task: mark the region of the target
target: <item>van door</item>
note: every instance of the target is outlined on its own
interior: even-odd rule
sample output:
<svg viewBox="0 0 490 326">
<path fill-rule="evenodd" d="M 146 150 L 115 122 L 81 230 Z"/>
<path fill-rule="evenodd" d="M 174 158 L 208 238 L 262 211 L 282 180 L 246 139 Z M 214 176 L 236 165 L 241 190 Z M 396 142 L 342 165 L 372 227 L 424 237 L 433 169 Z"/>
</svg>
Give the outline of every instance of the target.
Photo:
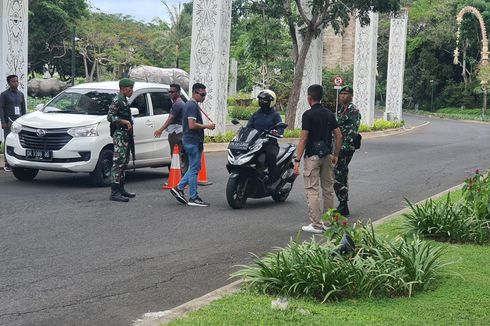
<svg viewBox="0 0 490 326">
<path fill-rule="evenodd" d="M 151 100 L 152 109 L 153 115 L 153 121 L 155 126 L 155 130 L 161 127 L 167 119 L 172 105 L 172 102 L 169 95 L 168 90 L 160 90 L 158 91 L 153 91 L 149 93 Z M 155 145 L 154 149 L 155 159 L 163 159 L 167 160 L 171 157 L 171 153 L 168 142 L 168 133 L 164 131 L 159 139 L 153 144 Z"/>
<path fill-rule="evenodd" d="M 136 165 L 139 166 L 146 163 L 147 164 L 153 158 L 154 142 L 154 125 L 152 116 L 151 116 L 149 108 L 148 93 L 145 92 L 138 95 L 134 98 L 130 104 L 130 108 L 136 108 L 139 110 L 139 114 L 133 117 L 134 121 L 134 134 L 136 158 L 137 162 Z"/>
</svg>

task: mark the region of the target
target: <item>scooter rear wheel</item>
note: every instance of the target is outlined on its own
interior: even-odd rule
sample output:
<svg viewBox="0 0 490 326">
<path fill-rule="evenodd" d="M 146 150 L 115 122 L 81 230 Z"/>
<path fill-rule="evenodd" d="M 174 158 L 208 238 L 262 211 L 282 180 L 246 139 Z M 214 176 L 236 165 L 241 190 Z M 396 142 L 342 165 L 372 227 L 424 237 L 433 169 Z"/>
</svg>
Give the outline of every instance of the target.
<svg viewBox="0 0 490 326">
<path fill-rule="evenodd" d="M 243 208 L 247 200 L 247 198 L 244 187 L 245 185 L 245 179 L 229 178 L 227 183 L 226 190 L 226 195 L 227 201 L 230 207 L 234 209 L 239 209 Z"/>
</svg>

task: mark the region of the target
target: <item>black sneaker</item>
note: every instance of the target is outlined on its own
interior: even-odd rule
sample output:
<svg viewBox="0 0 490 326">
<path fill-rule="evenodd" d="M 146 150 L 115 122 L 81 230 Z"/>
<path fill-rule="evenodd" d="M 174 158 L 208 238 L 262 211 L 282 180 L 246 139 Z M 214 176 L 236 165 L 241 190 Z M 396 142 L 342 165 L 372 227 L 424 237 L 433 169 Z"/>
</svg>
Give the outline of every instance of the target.
<svg viewBox="0 0 490 326">
<path fill-rule="evenodd" d="M 195 199 L 190 199 L 188 203 L 187 204 L 188 206 L 201 207 L 206 207 L 210 206 L 210 204 L 203 201 L 200 197 L 196 197 Z"/>
<path fill-rule="evenodd" d="M 186 201 L 185 195 L 183 191 L 183 190 L 178 189 L 177 185 L 176 187 L 170 189 L 171 194 L 181 203 L 183 204 L 187 204 L 187 199 Z"/>
</svg>

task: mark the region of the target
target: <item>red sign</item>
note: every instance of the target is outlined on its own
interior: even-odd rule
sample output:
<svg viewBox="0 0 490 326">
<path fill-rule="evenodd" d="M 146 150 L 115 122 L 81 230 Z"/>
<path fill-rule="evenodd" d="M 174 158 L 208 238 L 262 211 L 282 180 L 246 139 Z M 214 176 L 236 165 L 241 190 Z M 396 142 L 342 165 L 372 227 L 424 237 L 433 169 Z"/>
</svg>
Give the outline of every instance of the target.
<svg viewBox="0 0 490 326">
<path fill-rule="evenodd" d="M 341 76 L 337 76 L 333 79 L 335 80 L 333 81 L 335 86 L 341 86 L 343 84 L 343 80 Z"/>
</svg>

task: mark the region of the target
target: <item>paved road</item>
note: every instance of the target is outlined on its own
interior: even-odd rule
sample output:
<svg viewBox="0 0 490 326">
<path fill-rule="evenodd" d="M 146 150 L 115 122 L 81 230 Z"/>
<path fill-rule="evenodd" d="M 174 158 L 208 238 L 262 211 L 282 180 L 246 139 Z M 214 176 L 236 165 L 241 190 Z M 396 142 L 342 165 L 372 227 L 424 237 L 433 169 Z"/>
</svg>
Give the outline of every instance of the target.
<svg viewBox="0 0 490 326">
<path fill-rule="evenodd" d="M 34 182 L 24 183 L 15 180 L 11 174 L 0 172 L 0 325 L 128 325 L 143 313 L 168 309 L 229 283 L 228 276 L 234 265 L 250 262 L 248 252 L 262 253 L 274 246 L 285 245 L 306 221 L 306 210 L 302 179 L 298 178 L 289 200 L 278 206 L 269 199 L 250 201 L 247 209 L 234 211 L 228 208 L 224 195 L 227 177 L 224 167 L 226 157 L 223 152 L 206 155 L 209 177 L 215 185 L 200 188 L 202 197 L 212 203 L 212 208 L 188 208 L 177 203 L 170 194 L 159 189 L 167 169 L 148 169 L 129 174 L 128 188 L 137 192 L 139 196 L 128 204 L 109 202 L 109 189 L 92 188 L 84 175 L 41 172 Z M 361 151 L 357 152 L 351 164 L 351 212 L 361 219 L 376 219 L 402 208 L 404 197 L 417 201 L 458 184 L 477 168 L 486 169 L 490 164 L 490 125 L 412 117 L 406 117 L 409 124 L 417 124 L 429 119 L 432 124 L 403 135 L 366 140 Z"/>
</svg>

